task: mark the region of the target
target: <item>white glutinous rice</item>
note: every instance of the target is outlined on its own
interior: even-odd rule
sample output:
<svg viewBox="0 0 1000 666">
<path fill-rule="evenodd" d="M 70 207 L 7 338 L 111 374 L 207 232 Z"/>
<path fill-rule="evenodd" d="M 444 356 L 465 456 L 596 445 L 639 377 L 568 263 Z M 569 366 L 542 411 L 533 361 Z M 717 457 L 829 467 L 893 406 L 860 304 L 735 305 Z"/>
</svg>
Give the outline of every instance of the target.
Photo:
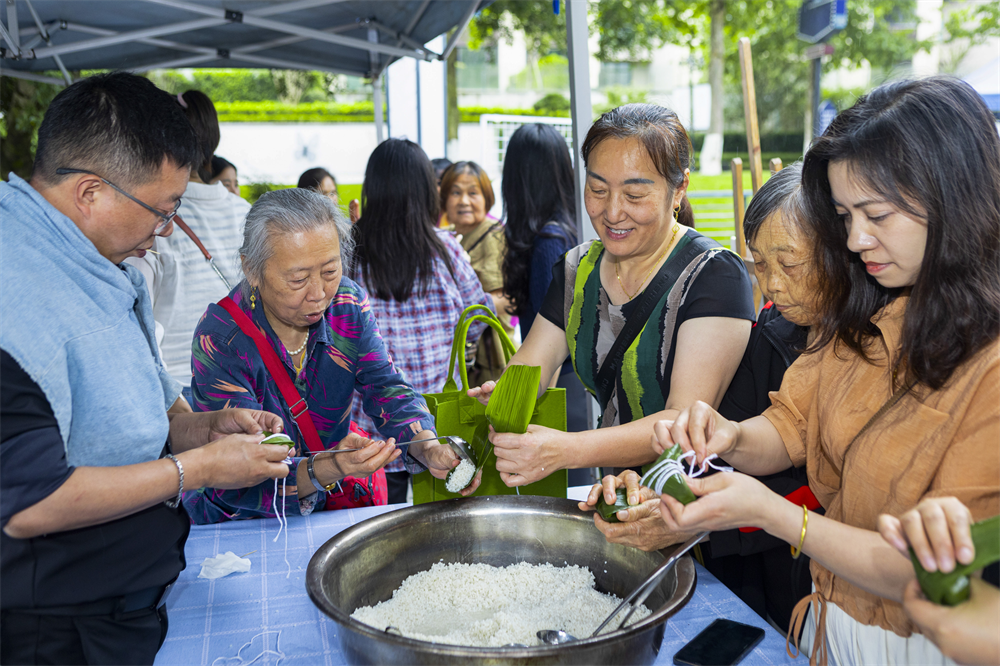
<svg viewBox="0 0 1000 666">
<path fill-rule="evenodd" d="M 466 488 L 472 480 L 476 472 L 476 466 L 468 459 L 463 459 L 457 467 L 450 474 L 445 487 L 448 492 L 456 493 Z"/>
<path fill-rule="evenodd" d="M 540 645 L 536 632 L 543 629 L 561 629 L 577 637 L 588 637 L 622 600 L 615 596 L 596 591 L 594 575 L 587 568 L 574 565 L 559 567 L 549 564 L 533 565 L 525 562 L 497 568 L 486 564 L 437 563 L 429 570 L 412 575 L 403 581 L 390 600 L 356 609 L 352 615 L 354 619 L 381 630 L 389 626 L 397 627 L 404 636 L 425 641 L 479 647 L 498 647 L 512 643 Z M 649 609 L 642 605 L 629 621 L 633 624 L 650 615 Z M 605 633 L 616 630 L 627 609 L 605 628 Z"/>
</svg>

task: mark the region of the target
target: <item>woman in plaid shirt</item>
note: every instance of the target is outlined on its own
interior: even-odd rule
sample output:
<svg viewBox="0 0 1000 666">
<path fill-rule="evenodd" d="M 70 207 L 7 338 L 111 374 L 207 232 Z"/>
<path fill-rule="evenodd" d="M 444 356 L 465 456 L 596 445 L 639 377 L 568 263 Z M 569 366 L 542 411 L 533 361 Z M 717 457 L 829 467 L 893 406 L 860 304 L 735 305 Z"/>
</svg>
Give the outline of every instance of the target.
<svg viewBox="0 0 1000 666">
<path fill-rule="evenodd" d="M 357 248 L 350 276 L 369 293 L 371 307 L 391 357 L 410 385 L 419 393 L 439 392 L 447 379 L 450 351 L 455 327 L 463 309 L 474 304 L 483 304 L 493 310 L 492 300 L 482 289 L 480 282 L 457 241 L 446 231 L 435 229 L 439 213 L 438 195 L 434 170 L 424 151 L 416 143 L 401 139 L 389 139 L 378 146 L 369 158 L 362 193 L 362 215 L 352 229 Z M 390 503 L 405 502 L 409 474 L 399 460 L 386 465 Z M 356 395 L 352 416 L 362 429 L 371 431 L 374 425 L 362 408 L 360 397 Z M 469 341 L 476 342 L 486 325 L 475 321 L 469 330 Z"/>
</svg>

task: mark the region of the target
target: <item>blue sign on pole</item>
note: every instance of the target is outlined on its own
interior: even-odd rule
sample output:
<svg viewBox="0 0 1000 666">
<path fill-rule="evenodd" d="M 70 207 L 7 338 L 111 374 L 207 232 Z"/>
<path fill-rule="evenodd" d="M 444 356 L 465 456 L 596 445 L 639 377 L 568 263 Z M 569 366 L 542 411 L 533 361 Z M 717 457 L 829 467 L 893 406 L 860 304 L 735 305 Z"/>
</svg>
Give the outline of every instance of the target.
<svg viewBox="0 0 1000 666">
<path fill-rule="evenodd" d="M 813 44 L 824 41 L 836 32 L 845 28 L 847 24 L 847 0 L 804 0 L 798 14 L 798 38 Z"/>
<path fill-rule="evenodd" d="M 832 102 L 825 99 L 818 109 L 817 136 L 822 135 L 838 114 L 838 110 Z"/>
</svg>

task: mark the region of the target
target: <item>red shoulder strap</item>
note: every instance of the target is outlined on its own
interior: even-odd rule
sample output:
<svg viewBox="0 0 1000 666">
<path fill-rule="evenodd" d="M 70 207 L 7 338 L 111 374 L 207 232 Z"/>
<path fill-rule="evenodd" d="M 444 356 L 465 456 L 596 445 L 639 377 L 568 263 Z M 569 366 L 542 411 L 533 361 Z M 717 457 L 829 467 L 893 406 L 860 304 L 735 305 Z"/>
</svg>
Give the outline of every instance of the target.
<svg viewBox="0 0 1000 666">
<path fill-rule="evenodd" d="M 267 369 L 274 380 L 289 409 L 291 416 L 298 426 L 303 438 L 307 456 L 314 451 L 318 452 L 324 449 L 305 400 L 300 396 L 280 359 L 261 331 L 235 302 L 227 296 L 217 303 L 228 312 L 242 331 L 254 342 Z"/>
</svg>

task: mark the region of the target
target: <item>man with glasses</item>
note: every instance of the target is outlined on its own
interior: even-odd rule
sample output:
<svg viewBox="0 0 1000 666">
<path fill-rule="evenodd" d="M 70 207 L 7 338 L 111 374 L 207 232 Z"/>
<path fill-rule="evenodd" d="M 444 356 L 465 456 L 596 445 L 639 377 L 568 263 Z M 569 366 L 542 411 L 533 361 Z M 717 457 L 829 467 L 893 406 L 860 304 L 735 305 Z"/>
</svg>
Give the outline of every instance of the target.
<svg viewBox="0 0 1000 666">
<path fill-rule="evenodd" d="M 0 187 L 0 478 L 0 663 L 151 664 L 166 634 L 165 594 L 185 563 L 183 551 L 190 520 L 178 502 L 181 490 L 205 486 L 239 488 L 286 476 L 285 447 L 259 444 L 262 430 L 281 430 L 278 416 L 247 410 L 167 415 L 180 390 L 158 358 L 148 294 L 140 272 L 121 263 L 129 256 L 143 256 L 157 235 L 167 235 L 198 153 L 194 133 L 172 98 L 145 79 L 123 72 L 84 78 L 55 97 L 40 128 L 34 171 L 29 183 L 12 174 Z"/>
</svg>

